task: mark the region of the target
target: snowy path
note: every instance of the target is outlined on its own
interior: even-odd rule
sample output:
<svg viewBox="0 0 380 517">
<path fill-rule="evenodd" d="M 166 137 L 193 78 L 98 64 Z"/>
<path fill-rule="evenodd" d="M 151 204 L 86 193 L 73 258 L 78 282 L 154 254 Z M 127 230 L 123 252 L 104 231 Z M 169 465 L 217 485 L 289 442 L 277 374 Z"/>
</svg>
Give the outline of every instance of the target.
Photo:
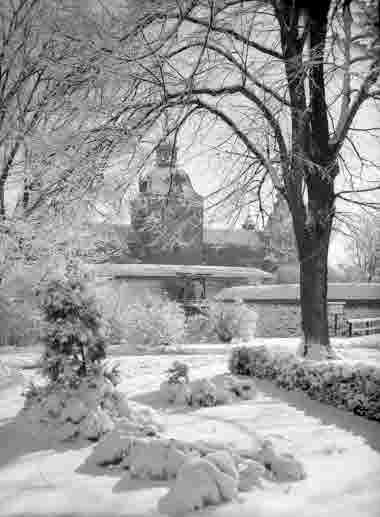
<svg viewBox="0 0 380 517">
<path fill-rule="evenodd" d="M 240 447 L 248 447 L 257 432 L 269 437 L 285 450 L 292 452 L 304 462 L 308 477 L 305 481 L 247 493 L 237 502 L 209 509 L 198 515 L 224 517 L 238 515 L 242 517 L 380 517 L 380 425 L 308 399 L 301 393 L 289 393 L 278 389 L 266 381 L 257 381 L 258 394 L 256 399 L 242 403 L 205 409 L 180 411 L 168 410 L 164 414 L 170 433 L 182 439 L 210 439 L 234 443 Z M 84 464 L 93 446 L 66 448 L 42 442 L 41 437 L 28 434 L 25 429 L 16 429 L 9 419 L 16 414 L 22 403 L 19 387 L 0 392 L 0 513 L 1 517 L 62 516 L 92 517 L 97 516 L 153 517 L 158 515 L 156 508 L 157 500 L 166 490 L 165 486 L 120 481 L 120 473 L 103 470 L 86 470 Z M 121 386 L 130 396 L 159 408 L 160 405 L 155 392 L 166 370 L 176 357 L 170 356 L 122 357 L 120 361 L 125 378 Z M 226 371 L 226 357 L 222 355 L 177 357 L 190 365 L 193 376 L 211 376 Z"/>
</svg>

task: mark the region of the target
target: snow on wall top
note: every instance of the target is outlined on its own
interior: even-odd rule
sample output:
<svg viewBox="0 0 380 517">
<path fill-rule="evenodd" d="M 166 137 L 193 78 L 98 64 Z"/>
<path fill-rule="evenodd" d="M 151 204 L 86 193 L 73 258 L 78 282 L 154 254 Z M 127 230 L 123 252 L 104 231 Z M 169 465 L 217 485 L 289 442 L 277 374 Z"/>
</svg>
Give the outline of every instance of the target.
<svg viewBox="0 0 380 517">
<path fill-rule="evenodd" d="M 238 278 L 251 281 L 264 281 L 272 278 L 271 274 L 257 268 L 243 267 L 213 266 L 200 265 L 146 264 L 95 264 L 93 265 L 88 265 L 88 269 L 96 275 L 101 277 L 120 278 L 170 278 L 183 275 L 203 275 L 207 277 L 223 279 Z"/>
<path fill-rule="evenodd" d="M 226 301 L 240 299 L 246 301 L 285 302 L 298 302 L 300 298 L 299 284 L 275 284 L 256 286 L 251 285 L 245 286 L 240 286 L 222 289 L 216 296 L 217 299 Z M 368 301 L 380 303 L 380 283 L 365 284 L 353 283 L 330 283 L 328 287 L 328 297 L 329 301 Z"/>
</svg>

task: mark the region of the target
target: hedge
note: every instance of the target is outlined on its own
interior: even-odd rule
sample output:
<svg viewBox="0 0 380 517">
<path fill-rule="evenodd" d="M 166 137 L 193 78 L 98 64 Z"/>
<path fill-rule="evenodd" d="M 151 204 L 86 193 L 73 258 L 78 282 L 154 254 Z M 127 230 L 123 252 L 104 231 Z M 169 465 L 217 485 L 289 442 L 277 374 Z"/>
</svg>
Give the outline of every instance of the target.
<svg viewBox="0 0 380 517">
<path fill-rule="evenodd" d="M 304 359 L 287 352 L 270 350 L 264 346 L 244 347 L 236 347 L 230 356 L 229 367 L 231 373 L 269 379 L 279 386 L 288 390 L 301 390 L 307 393 L 309 397 L 336 407 L 348 410 L 371 420 L 380 421 L 380 368 L 362 363 L 351 363 L 340 360 L 313 361 Z"/>
</svg>

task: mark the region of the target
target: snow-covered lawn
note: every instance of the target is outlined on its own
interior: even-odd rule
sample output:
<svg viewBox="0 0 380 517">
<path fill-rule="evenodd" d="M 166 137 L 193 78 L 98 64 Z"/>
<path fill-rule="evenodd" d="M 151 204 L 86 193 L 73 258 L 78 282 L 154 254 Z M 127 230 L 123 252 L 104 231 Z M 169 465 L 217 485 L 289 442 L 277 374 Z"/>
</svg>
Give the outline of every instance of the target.
<svg viewBox="0 0 380 517">
<path fill-rule="evenodd" d="M 171 435 L 182 440 L 201 440 L 224 442 L 240 448 L 249 448 L 256 433 L 269 438 L 282 450 L 293 453 L 303 463 L 308 476 L 306 480 L 294 483 L 272 484 L 243 494 L 238 501 L 208 508 L 201 515 L 219 517 L 238 515 L 242 517 L 329 517 L 380 517 L 380 424 L 311 400 L 300 393 L 284 392 L 266 381 L 257 381 L 258 395 L 252 400 L 227 405 L 201 409 L 168 407 L 159 399 L 157 391 L 167 369 L 175 359 L 188 362 L 191 378 L 210 377 L 227 371 L 227 357 L 225 353 L 209 353 L 203 349 L 204 354 L 181 356 L 119 356 L 124 378 L 119 388 L 138 401 L 152 406 L 161 413 Z M 92 466 L 88 461 L 94 446 L 87 443 L 73 446 L 63 446 L 15 425 L 13 418 L 22 406 L 21 387 L 10 387 L 0 392 L 0 513 L 1 517 L 16 516 L 70 516 L 87 517 L 100 516 L 153 517 L 158 515 L 157 501 L 167 490 L 167 485 L 157 482 L 129 480 L 117 469 L 111 470 Z M 27 377 L 34 374 L 27 371 Z"/>
</svg>

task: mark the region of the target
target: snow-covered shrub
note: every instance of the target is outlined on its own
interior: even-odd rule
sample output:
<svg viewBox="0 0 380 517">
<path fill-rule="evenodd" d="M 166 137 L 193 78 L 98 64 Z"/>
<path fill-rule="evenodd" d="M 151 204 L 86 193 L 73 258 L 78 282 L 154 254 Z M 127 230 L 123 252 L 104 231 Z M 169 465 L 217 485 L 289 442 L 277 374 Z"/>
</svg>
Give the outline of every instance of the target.
<svg viewBox="0 0 380 517">
<path fill-rule="evenodd" d="M 182 308 L 179 304 L 165 296 L 152 293 L 146 291 L 135 303 L 127 304 L 123 310 L 125 334 L 126 341 L 131 344 L 152 347 L 173 345 L 177 343 L 183 343 L 185 330 L 185 314 Z"/>
<path fill-rule="evenodd" d="M 25 401 L 23 414 L 27 422 L 37 424 L 54 437 L 62 441 L 68 440 L 78 437 L 93 440 L 97 440 L 113 429 L 116 424 L 122 421 L 128 426 L 131 432 L 146 436 L 153 436 L 163 429 L 161 420 L 152 408 L 128 400 L 125 394 L 118 390 L 109 379 L 104 376 L 100 368 L 98 372 L 80 378 L 79 383 L 75 385 L 53 382 L 39 385 L 31 384 L 25 393 Z"/>
<path fill-rule="evenodd" d="M 186 321 L 186 336 L 185 341 L 188 343 L 219 343 L 220 339 L 217 334 L 211 320 L 209 316 L 205 314 L 195 314 L 189 316 Z"/>
<path fill-rule="evenodd" d="M 215 384 L 211 381 L 207 379 L 198 379 L 193 382 L 191 386 L 191 397 L 190 404 L 193 406 L 207 407 L 211 406 L 215 406 L 217 402 L 217 389 Z"/>
<path fill-rule="evenodd" d="M 209 308 L 209 318 L 211 328 L 222 342 L 230 342 L 234 339 L 238 339 L 244 341 L 248 341 L 254 337 L 256 326 L 257 314 L 242 302 L 226 303 L 222 302 L 211 304 Z"/>
<path fill-rule="evenodd" d="M 160 384 L 160 392 L 162 397 L 168 402 L 182 405 L 190 403 L 191 391 L 189 385 L 189 376 L 188 374 L 189 368 L 187 364 L 179 361 L 175 361 L 168 370 L 168 379 Z"/>
<path fill-rule="evenodd" d="M 230 357 L 229 366 L 231 373 L 273 380 L 279 386 L 289 390 L 299 389 L 306 392 L 310 397 L 337 407 L 346 409 L 369 419 L 380 421 L 380 368 L 363 363 L 349 363 L 342 360 L 314 361 L 304 359 L 288 352 L 271 350 L 262 345 L 252 347 L 239 347 L 233 350 Z"/>
<path fill-rule="evenodd" d="M 175 383 L 189 383 L 189 378 L 188 371 L 189 373 L 189 368 L 187 364 L 179 361 L 174 361 L 174 362 L 167 372 L 168 374 L 168 382 L 172 384 Z"/>
<path fill-rule="evenodd" d="M 47 324 L 44 330 L 43 339 L 45 350 L 42 361 L 42 371 L 52 382 L 63 381 L 71 378 L 76 383 L 80 377 L 85 376 L 105 358 L 105 350 L 106 346 L 102 328 L 101 316 L 95 304 L 94 298 L 88 295 L 81 280 L 76 278 L 63 278 L 58 280 L 50 280 L 42 290 L 41 297 L 41 305 Z"/>
</svg>

